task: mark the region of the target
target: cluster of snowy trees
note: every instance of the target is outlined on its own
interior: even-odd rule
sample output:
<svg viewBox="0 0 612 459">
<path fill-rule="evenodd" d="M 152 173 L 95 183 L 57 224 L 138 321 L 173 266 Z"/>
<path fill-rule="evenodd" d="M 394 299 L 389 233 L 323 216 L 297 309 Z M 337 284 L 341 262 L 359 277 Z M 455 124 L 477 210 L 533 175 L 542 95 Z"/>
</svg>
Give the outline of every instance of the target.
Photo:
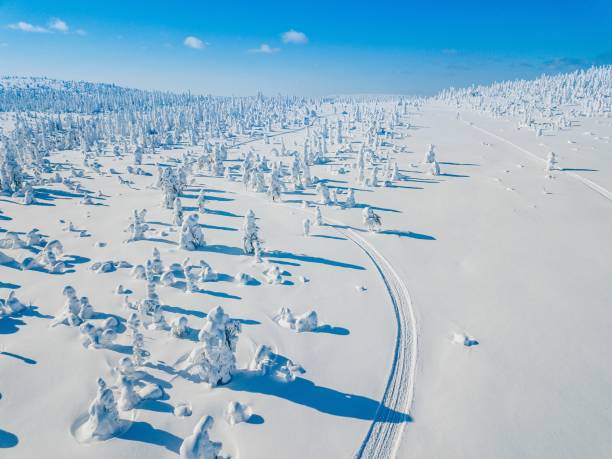
<svg viewBox="0 0 612 459">
<path fill-rule="evenodd" d="M 473 109 L 495 116 L 513 117 L 519 120 L 519 126 L 533 129 L 540 136 L 543 129 L 563 129 L 571 126 L 571 119 L 581 116 L 589 117 L 598 116 L 612 117 L 612 66 L 607 65 L 551 76 L 545 75 L 535 80 L 520 80 L 499 82 L 488 86 L 483 85 L 464 88 L 450 88 L 442 91 L 434 98 L 453 106 Z"/>
</svg>

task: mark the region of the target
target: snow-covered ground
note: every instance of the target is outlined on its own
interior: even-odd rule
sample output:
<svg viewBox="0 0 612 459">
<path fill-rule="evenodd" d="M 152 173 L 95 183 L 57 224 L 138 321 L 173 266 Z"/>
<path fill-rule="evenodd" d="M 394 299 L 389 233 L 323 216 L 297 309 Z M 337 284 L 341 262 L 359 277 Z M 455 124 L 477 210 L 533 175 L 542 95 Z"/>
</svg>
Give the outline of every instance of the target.
<svg viewBox="0 0 612 459">
<path fill-rule="evenodd" d="M 114 155 L 109 146 L 83 164 L 83 151 L 72 149 L 50 153 L 51 170 L 81 185 L 81 189 L 46 180 L 33 183 L 35 203 L 23 206 L 24 197 L 6 194 L 0 198 L 0 238 L 13 231 L 23 240 L 32 228 L 63 245 L 64 273 L 51 273 L 47 268 L 23 269 L 23 261 L 41 251 L 41 245 L 0 249 L 0 297 L 13 293 L 28 309 L 0 317 L 0 445 L 9 457 L 173 457 L 186 451 L 181 445 L 204 416 L 214 417 L 209 438 L 222 443 L 221 455 L 235 458 L 308 457 L 608 457 L 612 448 L 612 368 L 609 364 L 612 287 L 612 169 L 610 112 L 597 108 L 592 116 L 581 116 L 566 103 L 562 108 L 573 125 L 539 132 L 519 114 L 490 115 L 456 96 L 459 104 L 451 104 L 448 97 L 410 102 L 405 109 L 395 99 L 320 101 L 311 128 L 298 125 L 275 126 L 269 139 L 241 134 L 224 163 L 233 181 L 194 164 L 180 198 L 185 215 L 198 212 L 198 194 L 204 189 L 205 209 L 198 217 L 207 244 L 190 251 L 178 246 L 181 227 L 175 224 L 173 210 L 161 206 L 163 193 L 156 185 L 158 169 L 201 157 L 202 145 L 145 151 L 141 166 L 135 166 L 133 153 Z M 140 327 L 149 356 L 134 383 L 137 389 L 158 385 L 164 393 L 118 414 L 124 424 L 106 441 L 85 441 L 82 434 L 101 376 L 120 399 L 118 361 L 133 354 L 133 334 L 126 322 L 131 312 L 115 289 L 122 284 L 131 303 L 147 297 L 147 281 L 132 277 L 132 267 L 150 260 L 156 247 L 166 268 L 172 263 L 198 267 L 202 259 L 218 273 L 217 281 L 198 282 L 198 291 L 186 294 L 182 273 L 171 286 L 156 284 L 165 322 L 184 316 L 190 327 L 184 335 Z M 211 310 L 218 305 L 242 326 L 236 349 L 237 368 L 229 382 L 212 387 L 183 370 Z M 345 139 L 328 144 L 327 162 L 312 164 L 309 172 L 345 202 L 348 188 L 354 188 L 356 206 L 322 205 L 315 185 L 290 192 L 292 157 L 275 155 L 282 150 L 303 152 L 305 142 L 321 135 L 324 123 Z M 82 346 L 78 327 L 52 325 L 66 303 L 63 288 L 73 286 L 78 297 L 87 296 L 96 314 L 90 321 L 98 326 L 111 316 L 119 321 L 115 342 L 96 348 Z M 241 183 L 248 152 L 285 165 L 287 190 L 275 201 Z M 243 222 L 249 209 L 255 214 L 262 246 L 260 262 L 243 252 Z M 276 317 L 283 306 L 298 315 L 315 310 L 319 321 L 315 330 L 296 332 Z M 147 209 L 145 238 L 127 243 L 133 209 Z M 361 148 L 376 152 L 366 158 L 366 177 L 379 166 L 380 187 L 360 182 L 357 164 Z M 274 357 L 266 374 L 256 371 L 251 363 L 260 345 L 269 345 Z M 245 423 L 228 424 L 225 414 L 230 401 L 246 405 L 251 416 Z M 367 231 L 361 217 L 368 206 L 382 219 L 381 231 Z M 379 127 L 395 133 L 373 142 L 367 132 L 376 118 Z M 423 160 L 432 143 L 440 173 L 433 176 Z M 90 268 L 98 261 L 128 262 L 101 274 Z M 302 367 L 285 380 L 279 370 L 288 360 Z M 399 175 L 384 186 L 383 170 L 397 162 Z M 13 114 L 4 114 L 5 133 L 15 129 Z M 558 164 L 546 171 L 547 154 L 555 151 Z M 275 266 L 281 273 L 281 283 L 267 283 Z M 176 407 L 187 404 L 192 415 L 179 417 Z M 302 234 L 306 217 L 313 221 L 309 237 Z M 314 225 L 316 207 L 321 210 L 324 225 Z M 127 167 L 140 167 L 147 175 L 127 174 Z M 92 205 L 82 204 L 84 195 L 92 196 Z M 246 273 L 246 286 L 235 280 Z"/>
</svg>

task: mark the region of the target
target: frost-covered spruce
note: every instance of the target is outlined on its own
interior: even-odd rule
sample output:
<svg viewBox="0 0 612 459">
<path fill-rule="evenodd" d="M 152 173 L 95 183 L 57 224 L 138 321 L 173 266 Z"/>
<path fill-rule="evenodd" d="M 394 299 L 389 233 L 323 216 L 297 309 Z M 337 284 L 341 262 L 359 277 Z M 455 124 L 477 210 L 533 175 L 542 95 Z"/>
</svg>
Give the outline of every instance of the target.
<svg viewBox="0 0 612 459">
<path fill-rule="evenodd" d="M 331 204 L 330 203 L 330 197 L 329 190 L 325 183 L 321 182 L 320 181 L 317 185 L 316 189 L 320 196 L 320 198 L 319 203 L 325 205 Z"/>
<path fill-rule="evenodd" d="M 164 267 L 160 252 L 157 248 L 154 248 L 150 265 L 150 268 L 153 273 L 157 275 L 162 275 L 164 271 Z"/>
<path fill-rule="evenodd" d="M 198 335 L 198 339 L 202 344 L 196 346 L 189 355 L 187 359 L 188 365 L 186 369 L 189 373 L 197 375 L 201 380 L 212 386 L 229 382 L 236 369 L 236 359 L 235 354 L 238 335 L 241 330 L 240 322 L 229 318 L 223 308 L 219 306 L 210 311 L 201 330 Z"/>
<path fill-rule="evenodd" d="M 35 201 L 33 189 L 30 183 L 26 182 L 24 186 L 24 191 L 23 204 L 26 205 L 31 205 L 35 203 Z"/>
<path fill-rule="evenodd" d="M 435 151 L 435 146 L 432 144 L 428 144 L 428 149 L 426 153 L 424 158 L 423 163 L 427 164 L 432 163 L 434 162 L 436 158 Z"/>
<path fill-rule="evenodd" d="M 176 197 L 174 202 L 173 209 L 173 222 L 175 226 L 180 227 L 183 223 L 183 215 L 182 204 L 180 198 Z"/>
<path fill-rule="evenodd" d="M 66 286 L 63 290 L 63 294 L 66 298 L 65 305 L 52 324 L 54 326 L 60 324 L 71 326 L 77 326 L 94 316 L 93 309 L 87 298 L 88 297 L 77 298 L 76 291 L 72 286 Z"/>
<path fill-rule="evenodd" d="M 284 186 L 281 180 L 280 175 L 275 165 L 272 170 L 270 177 L 270 184 L 267 191 L 267 195 L 274 201 L 277 201 L 281 199 L 281 194 L 283 190 Z"/>
<path fill-rule="evenodd" d="M 182 249 L 192 251 L 196 250 L 206 245 L 203 232 L 199 223 L 199 215 L 194 213 L 188 216 L 183 222 L 180 233 L 179 244 Z"/>
<path fill-rule="evenodd" d="M 135 366 L 142 366 L 145 362 L 148 356 L 149 356 L 149 352 L 144 349 L 144 337 L 142 333 L 137 332 L 132 335 L 132 360 Z"/>
<path fill-rule="evenodd" d="M 209 437 L 209 430 L 212 428 L 214 421 L 211 416 L 203 416 L 193 429 L 193 433 L 184 439 L 180 447 L 179 454 L 181 459 L 221 459 L 220 452 L 223 444 L 219 442 L 213 442 Z"/>
<path fill-rule="evenodd" d="M 307 237 L 310 236 L 311 224 L 311 223 L 310 219 L 306 218 L 303 222 L 303 235 Z"/>
<path fill-rule="evenodd" d="M 371 207 L 365 207 L 362 212 L 362 218 L 363 224 L 367 227 L 369 231 L 379 231 L 381 228 L 381 220 L 379 215 L 375 213 Z"/>
<path fill-rule="evenodd" d="M 251 255 L 255 254 L 256 248 L 261 246 L 261 241 L 259 238 L 259 227 L 257 226 L 254 212 L 249 209 L 244 219 L 243 228 L 243 247 L 245 254 Z"/>
<path fill-rule="evenodd" d="M 365 180 L 365 156 L 363 146 L 362 147 L 359 152 L 358 157 L 357 163 L 358 173 L 358 183 L 363 184 Z"/>
<path fill-rule="evenodd" d="M 117 379 L 117 384 L 119 391 L 119 397 L 117 402 L 117 406 L 119 410 L 124 411 L 129 411 L 136 407 L 137 404 L 141 402 L 141 398 L 136 392 L 132 380 L 126 375 L 120 375 Z"/>
<path fill-rule="evenodd" d="M 79 429 L 79 435 L 84 442 L 95 441 L 102 441 L 107 440 L 118 434 L 122 430 L 123 424 L 119 418 L 117 406 L 112 390 L 108 387 L 103 379 L 99 378 L 97 382 L 98 386 L 96 397 L 90 405 L 88 411 L 89 416 L 87 420 Z"/>
<path fill-rule="evenodd" d="M 198 282 L 199 277 L 194 268 L 192 267 L 186 267 L 184 271 L 185 273 L 185 279 L 186 283 L 185 290 L 186 293 L 195 293 L 199 291 Z"/>
<path fill-rule="evenodd" d="M 399 170 L 399 168 L 397 162 L 395 162 L 391 171 L 391 175 L 390 178 L 392 181 L 396 181 L 400 180 L 401 176 Z"/>
<path fill-rule="evenodd" d="M 546 172 L 550 172 L 556 169 L 557 169 L 557 163 L 558 163 L 557 159 L 557 155 L 553 152 L 549 152 L 547 156 L 546 165 Z"/>
<path fill-rule="evenodd" d="M 374 166 L 371 171 L 370 178 L 370 186 L 374 187 L 378 187 L 379 183 L 378 182 L 378 172 L 379 170 L 377 166 Z"/>
<path fill-rule="evenodd" d="M 26 305 L 21 302 L 17 297 L 14 290 L 11 290 L 8 296 L 5 300 L 1 300 L 0 307 L 0 318 L 4 316 L 10 316 L 21 313 L 26 309 Z"/>
<path fill-rule="evenodd" d="M 203 187 L 199 192 L 197 199 L 197 202 L 198 210 L 201 214 L 205 213 L 205 201 L 206 201 L 204 189 Z"/>
<path fill-rule="evenodd" d="M 136 165 L 140 165 L 142 164 L 143 154 L 143 150 L 142 146 L 138 145 L 136 145 L 134 152 L 134 164 Z"/>
<path fill-rule="evenodd" d="M 163 195 L 162 204 L 164 208 L 170 209 L 174 209 L 174 203 L 181 191 L 178 179 L 171 167 L 165 167 L 163 170 L 161 180 L 161 187 Z"/>
<path fill-rule="evenodd" d="M 22 265 L 23 263 L 25 269 L 36 268 L 34 267 L 42 266 L 52 273 L 60 273 L 64 271 L 66 265 L 61 261 L 57 257 L 63 253 L 63 246 L 59 240 L 50 240 L 34 259 L 24 259 Z"/>
<path fill-rule="evenodd" d="M 315 223 L 317 226 L 322 226 L 325 224 L 324 223 L 321 210 L 319 206 L 316 206 L 314 211 L 314 215 Z"/>
<path fill-rule="evenodd" d="M 149 229 L 148 224 L 144 223 L 144 219 L 146 214 L 146 208 L 139 212 L 139 211 L 135 209 L 132 216 L 130 226 L 129 224 L 128 231 L 132 234 L 127 242 L 142 240 L 146 238 L 145 232 Z"/>
<path fill-rule="evenodd" d="M 349 208 L 351 208 L 355 207 L 356 202 L 355 201 L 355 193 L 353 188 L 350 188 L 347 195 L 347 198 L 344 204 L 344 207 Z"/>
<path fill-rule="evenodd" d="M 170 331 L 171 335 L 178 338 L 182 338 L 187 334 L 188 330 L 188 321 L 187 317 L 183 316 L 179 316 L 172 320 L 170 324 Z"/>
<path fill-rule="evenodd" d="M 297 157 L 293 159 L 291 170 L 291 183 L 294 191 L 301 190 L 303 187 L 301 175 L 301 171 L 300 162 Z"/>
<path fill-rule="evenodd" d="M 302 170 L 302 180 L 303 184 L 305 187 L 309 187 L 313 185 L 313 182 L 310 169 L 310 166 L 306 159 L 304 159 L 301 164 Z"/>
</svg>

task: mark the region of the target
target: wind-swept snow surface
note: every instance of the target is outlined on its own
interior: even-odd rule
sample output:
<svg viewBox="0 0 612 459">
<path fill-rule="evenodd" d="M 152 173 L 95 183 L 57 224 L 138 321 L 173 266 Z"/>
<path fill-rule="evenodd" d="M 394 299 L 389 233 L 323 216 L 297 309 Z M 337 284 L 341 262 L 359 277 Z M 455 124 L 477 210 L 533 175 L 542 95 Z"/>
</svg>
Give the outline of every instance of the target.
<svg viewBox="0 0 612 459">
<path fill-rule="evenodd" d="M 0 448 L 11 457 L 156 457 L 334 458 L 455 457 L 607 457 L 612 449 L 612 368 L 607 364 L 611 338 L 612 185 L 610 67 L 559 76 L 446 91 L 431 99 L 348 97 L 316 99 L 278 97 L 224 98 L 135 91 L 114 86 L 35 79 L 1 79 L 0 247 Z"/>
</svg>

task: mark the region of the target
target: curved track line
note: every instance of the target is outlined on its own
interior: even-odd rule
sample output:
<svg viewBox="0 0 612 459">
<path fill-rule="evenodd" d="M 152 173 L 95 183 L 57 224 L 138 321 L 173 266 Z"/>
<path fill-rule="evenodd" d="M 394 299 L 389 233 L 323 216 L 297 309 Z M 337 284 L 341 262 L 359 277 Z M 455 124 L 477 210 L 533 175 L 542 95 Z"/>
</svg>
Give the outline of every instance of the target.
<svg viewBox="0 0 612 459">
<path fill-rule="evenodd" d="M 365 437 L 354 456 L 355 459 L 367 458 L 386 459 L 396 457 L 405 424 L 410 420 L 409 416 L 414 396 L 414 391 L 417 355 L 417 333 L 416 318 L 410 293 L 398 272 L 394 269 L 392 265 L 372 244 L 344 223 L 334 219 L 326 218 L 327 221 L 334 224 L 333 228 L 359 247 L 370 259 L 382 278 L 392 303 L 396 319 L 396 340 L 393 359 L 386 386 L 375 416 Z M 282 206 L 311 215 L 304 209 L 281 203 Z"/>
<path fill-rule="evenodd" d="M 465 122 L 475 129 L 495 138 L 511 146 L 528 155 L 537 161 L 546 163 L 546 160 L 532 152 L 522 147 L 507 139 L 476 125 L 472 122 Z M 574 172 L 566 171 L 561 170 L 559 171 L 571 176 L 580 181 L 585 185 L 612 202 L 612 192 L 588 179 Z"/>
<path fill-rule="evenodd" d="M 384 256 L 366 240 L 351 229 L 347 230 L 335 228 L 342 234 L 361 248 L 375 265 L 385 284 L 393 305 L 397 323 L 396 340 L 394 356 L 386 387 L 374 420 L 356 454 L 354 458 L 391 458 L 396 456 L 408 413 L 413 402 L 417 351 L 417 339 L 416 320 L 410 295 L 406 286 L 397 272 Z"/>
</svg>

